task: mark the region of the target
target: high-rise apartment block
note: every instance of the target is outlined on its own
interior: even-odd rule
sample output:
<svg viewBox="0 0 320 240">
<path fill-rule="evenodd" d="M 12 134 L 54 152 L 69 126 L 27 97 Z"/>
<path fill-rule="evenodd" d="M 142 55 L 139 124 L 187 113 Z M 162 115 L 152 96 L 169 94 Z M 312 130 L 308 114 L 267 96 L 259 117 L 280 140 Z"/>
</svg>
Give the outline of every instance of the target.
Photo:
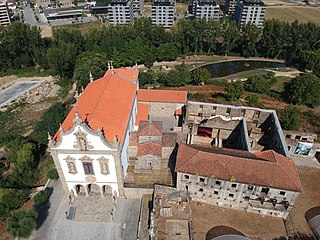
<svg viewBox="0 0 320 240">
<path fill-rule="evenodd" d="M 195 0 L 195 2 L 194 7 L 195 5 L 194 16 L 196 18 L 204 18 L 207 20 L 211 18 L 212 19 L 218 19 L 221 17 L 219 5 L 217 4 L 215 0 Z"/>
<path fill-rule="evenodd" d="M 0 26 L 6 25 L 10 25 L 11 21 L 10 20 L 10 16 L 8 6 L 6 1 L 0 1 Z"/>
<path fill-rule="evenodd" d="M 152 7 L 152 15 L 151 19 L 153 24 L 157 25 L 161 25 L 167 28 L 170 28 L 173 24 L 175 18 L 176 12 L 176 7 L 175 0 L 154 0 Z"/>
<path fill-rule="evenodd" d="M 225 3 L 225 12 L 229 14 L 230 15 L 234 14 L 235 10 L 235 7 L 237 3 L 237 0 L 226 0 Z"/>
<path fill-rule="evenodd" d="M 249 23 L 254 24 L 259 27 L 262 27 L 264 23 L 266 8 L 265 4 L 260 0 L 245 0 L 240 2 L 240 1 L 236 4 L 234 17 L 239 27 Z"/>
<path fill-rule="evenodd" d="M 135 14 L 142 14 L 140 13 L 144 12 L 145 8 L 144 10 L 144 0 L 133 0 L 133 10 Z"/>
<path fill-rule="evenodd" d="M 112 0 L 110 4 L 108 6 L 108 14 L 107 12 L 108 19 L 110 24 L 115 25 L 120 25 L 129 24 L 133 23 L 133 1 L 131 0 Z"/>
</svg>

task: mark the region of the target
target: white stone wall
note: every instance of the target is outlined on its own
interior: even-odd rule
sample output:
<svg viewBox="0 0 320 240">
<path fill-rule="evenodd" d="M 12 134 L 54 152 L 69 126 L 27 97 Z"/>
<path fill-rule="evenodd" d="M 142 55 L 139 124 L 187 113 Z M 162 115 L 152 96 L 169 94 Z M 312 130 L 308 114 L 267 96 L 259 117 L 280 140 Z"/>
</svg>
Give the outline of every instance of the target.
<svg viewBox="0 0 320 240">
<path fill-rule="evenodd" d="M 291 191 L 271 188 L 266 196 L 262 191 L 264 187 L 236 182 L 237 181 L 227 181 L 216 179 L 215 176 L 207 177 L 177 172 L 177 191 L 188 191 L 190 194 L 193 200 L 219 206 L 238 209 L 239 210 L 264 214 L 285 218 L 291 209 L 299 193 Z M 272 199 L 276 199 L 278 203 L 286 200 L 290 205 L 286 211 L 280 204 L 273 206 L 271 202 L 267 202 Z M 264 203 L 260 204 L 258 197 L 264 197 Z"/>
</svg>

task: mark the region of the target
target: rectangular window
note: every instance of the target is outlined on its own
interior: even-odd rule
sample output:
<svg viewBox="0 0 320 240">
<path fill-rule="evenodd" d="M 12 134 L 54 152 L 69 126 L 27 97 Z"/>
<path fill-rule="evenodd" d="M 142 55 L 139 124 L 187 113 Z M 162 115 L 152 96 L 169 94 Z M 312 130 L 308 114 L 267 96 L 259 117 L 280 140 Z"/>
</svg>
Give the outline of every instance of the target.
<svg viewBox="0 0 320 240">
<path fill-rule="evenodd" d="M 237 186 L 237 184 L 231 184 L 232 189 L 233 188 L 236 188 Z"/>
<path fill-rule="evenodd" d="M 199 188 L 199 191 L 202 192 L 203 192 L 203 188 Z"/>
<path fill-rule="evenodd" d="M 222 182 L 217 180 L 215 183 L 217 184 L 215 185 L 220 185 L 221 183 Z"/>
<path fill-rule="evenodd" d="M 249 185 L 248 188 L 248 190 L 253 190 L 254 187 L 251 185 Z"/>
<path fill-rule="evenodd" d="M 229 197 L 234 197 L 234 194 L 231 194 L 230 192 Z"/>
<path fill-rule="evenodd" d="M 199 109 L 203 109 L 203 105 L 198 106 L 201 108 Z"/>
<path fill-rule="evenodd" d="M 184 177 L 185 179 L 189 179 L 189 175 L 184 175 Z"/>
<path fill-rule="evenodd" d="M 283 196 L 287 193 L 284 191 L 280 191 L 280 195 L 284 195 Z"/>
<path fill-rule="evenodd" d="M 214 194 L 217 195 L 218 195 L 218 191 L 214 191 Z"/>
<path fill-rule="evenodd" d="M 87 162 L 83 162 L 84 171 L 86 175 L 92 175 L 94 174 L 93 169 L 92 163 Z"/>
<path fill-rule="evenodd" d="M 205 182 L 205 178 L 200 178 L 200 182 Z"/>
<path fill-rule="evenodd" d="M 227 108 L 226 113 L 229 114 L 230 114 L 231 110 L 231 108 Z"/>
<path fill-rule="evenodd" d="M 198 117 L 202 117 L 204 115 L 202 113 L 198 113 Z"/>
</svg>

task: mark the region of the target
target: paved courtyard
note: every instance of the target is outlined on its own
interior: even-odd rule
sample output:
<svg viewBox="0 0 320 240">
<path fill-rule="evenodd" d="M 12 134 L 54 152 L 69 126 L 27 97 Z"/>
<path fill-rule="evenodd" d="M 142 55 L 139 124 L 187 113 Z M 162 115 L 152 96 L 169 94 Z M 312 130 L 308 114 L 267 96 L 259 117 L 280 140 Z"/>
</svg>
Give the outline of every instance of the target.
<svg viewBox="0 0 320 240">
<path fill-rule="evenodd" d="M 63 190 L 59 181 L 52 184 L 53 192 L 50 198 L 50 204 L 48 209 L 43 211 L 40 215 L 40 220 L 41 224 L 40 228 L 36 230 L 30 239 L 43 240 L 61 240 L 65 239 L 70 240 L 98 240 L 102 239 L 107 240 L 120 240 L 124 239 L 129 240 L 137 239 L 137 231 L 140 209 L 140 199 L 127 199 L 119 198 L 114 220 L 113 222 L 91 222 L 70 220 L 66 219 L 66 211 L 69 211 L 69 204 L 63 194 Z"/>
<path fill-rule="evenodd" d="M 24 93 L 38 86 L 43 82 L 39 80 L 37 81 L 20 81 L 9 87 L 5 89 L 0 91 L 0 107 L 1 107 L 7 104 L 11 101 L 13 100 Z"/>
</svg>

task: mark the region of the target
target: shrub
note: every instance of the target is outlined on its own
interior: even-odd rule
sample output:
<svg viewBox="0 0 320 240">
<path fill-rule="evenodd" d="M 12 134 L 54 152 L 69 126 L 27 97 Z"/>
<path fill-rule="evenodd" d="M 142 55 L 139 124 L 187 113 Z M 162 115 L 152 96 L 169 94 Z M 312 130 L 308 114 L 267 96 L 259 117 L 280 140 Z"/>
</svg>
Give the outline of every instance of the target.
<svg viewBox="0 0 320 240">
<path fill-rule="evenodd" d="M 42 204 L 47 201 L 48 197 L 48 192 L 46 189 L 39 192 L 39 193 L 34 196 L 34 202 L 37 206 L 38 205 Z"/>
<path fill-rule="evenodd" d="M 260 97 L 258 95 L 254 94 L 252 94 L 250 93 L 247 98 L 249 106 L 255 107 L 260 105 Z"/>
<path fill-rule="evenodd" d="M 235 101 L 241 98 L 243 94 L 244 89 L 243 84 L 242 82 L 238 81 L 236 82 L 229 83 L 225 86 L 225 90 L 226 100 L 229 101 Z"/>
<path fill-rule="evenodd" d="M 6 229 L 12 236 L 17 237 L 21 237 L 25 238 L 29 237 L 32 232 L 36 226 L 36 222 L 37 214 L 35 210 L 31 209 L 32 210 L 18 210 L 11 212 L 10 216 L 7 218 L 6 223 Z"/>
<path fill-rule="evenodd" d="M 280 111 L 280 120 L 282 128 L 286 129 L 287 130 L 298 130 L 300 127 L 300 111 L 298 107 L 293 105 L 290 105 Z"/>
<path fill-rule="evenodd" d="M 55 180 L 59 178 L 59 176 L 55 168 L 51 169 L 47 172 L 47 177 L 52 180 Z"/>
</svg>

